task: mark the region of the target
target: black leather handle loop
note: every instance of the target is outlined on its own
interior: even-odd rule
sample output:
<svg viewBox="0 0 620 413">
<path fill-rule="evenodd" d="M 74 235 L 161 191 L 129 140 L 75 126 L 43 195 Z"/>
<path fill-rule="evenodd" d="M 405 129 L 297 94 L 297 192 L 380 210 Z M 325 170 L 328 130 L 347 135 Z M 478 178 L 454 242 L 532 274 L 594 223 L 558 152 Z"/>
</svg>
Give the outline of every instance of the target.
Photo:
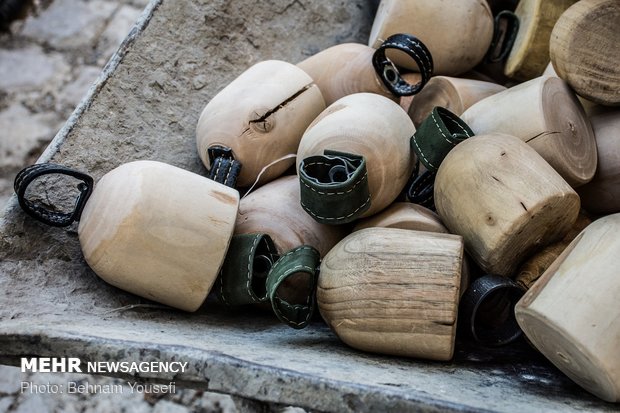
<svg viewBox="0 0 620 413">
<path fill-rule="evenodd" d="M 207 151 L 211 166 L 208 178 L 235 189 L 238 176 L 241 170 L 242 164 L 238 161 L 235 160 L 231 149 L 223 146 L 214 146 L 207 149 Z"/>
<path fill-rule="evenodd" d="M 478 343 L 490 347 L 502 346 L 513 342 L 522 335 L 522 331 L 517 323 L 514 311 L 515 305 L 525 293 L 525 289 L 515 282 L 508 278 L 496 275 L 486 275 L 473 281 L 462 297 L 460 312 L 461 323 Z"/>
<path fill-rule="evenodd" d="M 41 222 L 51 226 L 60 227 L 66 227 L 79 220 L 83 209 L 94 187 L 94 183 L 93 178 L 86 174 L 55 164 L 43 163 L 33 165 L 25 168 L 18 173 L 14 182 L 14 189 L 17 195 L 20 206 L 27 214 Z M 45 175 L 54 175 L 54 174 L 71 176 L 82 181 L 77 187 L 80 193 L 76 200 L 74 210 L 68 214 L 50 210 L 25 198 L 27 187 L 36 179 Z"/>
<path fill-rule="evenodd" d="M 412 176 L 412 178 L 406 188 L 407 188 L 406 196 L 409 202 L 423 206 L 434 211 L 436 210 L 434 202 L 434 183 L 436 175 L 436 172 L 430 171 L 426 171 L 418 175 L 419 165 L 419 160 L 416 160 L 416 171 Z"/>
<path fill-rule="evenodd" d="M 518 16 L 514 13 L 508 10 L 504 10 L 497 14 L 495 18 L 495 22 L 493 39 L 485 58 L 485 63 L 496 63 L 504 61 L 508 56 L 511 51 L 517 36 L 520 24 Z"/>
<path fill-rule="evenodd" d="M 433 72 L 433 60 L 430 52 L 426 46 L 416 37 L 408 34 L 396 34 L 391 36 L 385 41 L 381 45 L 375 52 L 372 60 L 376 73 L 390 92 L 397 96 L 410 96 L 419 93 L 432 76 Z M 412 58 L 418 66 L 421 76 L 421 81 L 415 85 L 411 85 L 403 79 L 395 65 L 386 55 L 387 49 L 394 49 L 402 51 Z"/>
</svg>

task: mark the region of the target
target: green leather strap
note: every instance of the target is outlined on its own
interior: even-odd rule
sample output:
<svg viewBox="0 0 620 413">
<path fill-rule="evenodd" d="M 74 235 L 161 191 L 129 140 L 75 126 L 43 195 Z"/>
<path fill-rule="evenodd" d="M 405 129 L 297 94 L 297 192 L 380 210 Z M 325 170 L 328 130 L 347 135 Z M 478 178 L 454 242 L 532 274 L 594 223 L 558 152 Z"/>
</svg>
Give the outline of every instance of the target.
<svg viewBox="0 0 620 413">
<path fill-rule="evenodd" d="M 312 156 L 302 160 L 299 171 L 301 203 L 302 207 L 317 221 L 324 224 L 344 224 L 354 221 L 369 208 L 371 203 L 365 157 L 362 156 L 326 150 L 322 156 Z"/>
<path fill-rule="evenodd" d="M 280 257 L 271 238 L 266 234 L 244 234 L 233 236 L 232 240 L 214 289 L 220 301 L 230 306 L 261 303 L 270 301 L 273 310 L 280 321 L 296 329 L 304 328 L 308 323 L 316 307 L 316 289 L 320 256 L 317 250 L 310 246 L 301 246 L 290 251 Z M 295 276 L 302 276 L 308 279 L 307 289 L 303 291 L 304 300 L 300 303 L 290 303 L 281 297 L 278 292 L 284 281 Z"/>
<path fill-rule="evenodd" d="M 228 305 L 239 305 L 259 303 L 267 301 L 266 279 L 273 265 L 278 258 L 277 250 L 271 238 L 265 234 L 243 234 L 233 236 L 230 245 L 215 286 L 216 293 L 221 301 Z"/>
<path fill-rule="evenodd" d="M 442 107 L 435 107 L 431 113 L 422 123 L 415 133 L 411 140 L 411 146 L 417 155 L 419 160 L 429 171 L 434 172 L 438 170 L 441 163 L 450 150 L 468 137 L 474 136 L 473 132 L 466 123 L 457 116 L 448 110 Z"/>
<path fill-rule="evenodd" d="M 267 279 L 267 288 L 270 302 L 275 313 L 278 318 L 293 328 L 300 329 L 305 327 L 309 322 L 316 306 L 316 290 L 318 279 L 318 268 L 320 261 L 320 255 L 317 250 L 310 246 L 301 246 L 290 251 L 283 255 L 274 265 Z M 308 282 L 305 295 L 307 301 L 297 304 L 292 304 L 283 299 L 278 295 L 278 291 L 284 280 L 296 276 L 302 276 L 307 273 Z"/>
</svg>

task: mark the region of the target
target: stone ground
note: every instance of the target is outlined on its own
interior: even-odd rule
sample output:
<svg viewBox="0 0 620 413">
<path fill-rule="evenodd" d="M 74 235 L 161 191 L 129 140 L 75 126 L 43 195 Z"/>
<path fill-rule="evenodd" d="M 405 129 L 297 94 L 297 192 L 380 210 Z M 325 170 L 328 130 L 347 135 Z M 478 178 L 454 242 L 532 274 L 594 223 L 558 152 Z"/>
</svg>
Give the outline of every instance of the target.
<svg viewBox="0 0 620 413">
<path fill-rule="evenodd" d="M 53 0 L 49 6 L 37 15 L 13 24 L 11 34 L 0 34 L 0 209 L 13 193 L 12 184 L 15 175 L 23 167 L 34 162 L 55 135 L 97 77 L 102 68 L 124 38 L 149 0 Z M 177 387 L 176 394 L 133 393 L 125 380 L 79 374 L 21 373 L 19 368 L 0 365 L 0 413 L 57 412 L 130 412 L 176 413 L 197 412 L 267 412 L 271 411 L 304 412 L 300 409 L 270 406 L 217 394 Z M 123 394 L 59 394 L 22 392 L 21 382 L 31 382 L 37 385 L 66 384 L 70 381 L 86 384 L 123 384 Z"/>
</svg>

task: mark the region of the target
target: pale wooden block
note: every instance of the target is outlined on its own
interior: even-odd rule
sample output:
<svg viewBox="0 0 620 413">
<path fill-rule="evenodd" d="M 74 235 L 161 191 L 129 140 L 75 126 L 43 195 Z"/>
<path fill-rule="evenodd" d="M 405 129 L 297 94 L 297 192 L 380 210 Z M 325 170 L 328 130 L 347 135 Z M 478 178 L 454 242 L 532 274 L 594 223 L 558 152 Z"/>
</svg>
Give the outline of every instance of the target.
<svg viewBox="0 0 620 413">
<path fill-rule="evenodd" d="M 369 228 L 355 232 L 344 239 L 329 252 L 322 262 L 317 293 L 318 304 L 322 316 L 342 341 L 353 347 L 364 351 L 437 360 L 449 360 L 453 356 L 459 296 L 459 290 L 463 257 L 463 245 L 461 236 L 388 228 Z"/>
</svg>

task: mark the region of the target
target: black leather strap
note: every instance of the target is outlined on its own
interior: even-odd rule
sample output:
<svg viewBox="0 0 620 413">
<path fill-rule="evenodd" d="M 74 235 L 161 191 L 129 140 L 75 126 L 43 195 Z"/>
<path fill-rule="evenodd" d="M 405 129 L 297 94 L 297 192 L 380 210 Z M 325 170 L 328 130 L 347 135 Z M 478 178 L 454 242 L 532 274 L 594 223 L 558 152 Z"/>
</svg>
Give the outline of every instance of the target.
<svg viewBox="0 0 620 413">
<path fill-rule="evenodd" d="M 377 74 L 387 88 L 396 96 L 409 96 L 419 93 L 432 76 L 433 72 L 433 60 L 430 51 L 419 39 L 412 35 L 406 34 L 396 34 L 391 36 L 385 41 L 381 45 L 375 52 L 372 59 L 373 65 Z M 395 65 L 386 55 L 387 49 L 394 49 L 402 51 L 412 58 L 418 66 L 421 76 L 421 81 L 415 85 L 411 85 L 403 79 Z"/>
<path fill-rule="evenodd" d="M 79 221 L 83 209 L 94 187 L 94 183 L 93 178 L 84 173 L 73 170 L 60 165 L 47 163 L 33 165 L 25 168 L 18 173 L 14 182 L 14 187 L 20 206 L 27 214 L 41 222 L 51 226 L 60 227 L 70 226 L 74 221 Z M 36 179 L 45 175 L 54 175 L 54 174 L 71 176 L 82 181 L 77 187 L 80 193 L 76 200 L 74 210 L 69 213 L 64 213 L 51 210 L 41 205 L 26 199 L 26 191 L 30 184 Z"/>
<path fill-rule="evenodd" d="M 231 149 L 223 146 L 214 146 L 207 149 L 207 151 L 211 166 L 208 177 L 215 181 L 230 187 L 235 188 L 236 186 L 237 179 L 242 167 L 241 163 L 235 160 Z"/>
<path fill-rule="evenodd" d="M 423 206 L 434 211 L 435 211 L 434 196 L 434 181 L 436 176 L 436 172 L 430 171 L 426 171 L 421 174 L 418 174 L 419 166 L 419 160 L 416 160 L 416 172 L 414 172 L 410 181 L 406 188 L 406 197 L 409 202 Z"/>
<path fill-rule="evenodd" d="M 485 63 L 496 63 L 504 61 L 507 58 L 511 51 L 517 36 L 520 24 L 518 16 L 510 10 L 504 10 L 497 14 L 495 18 L 494 34 L 493 39 L 486 56 L 485 57 Z"/>
<path fill-rule="evenodd" d="M 473 281 L 462 297 L 460 307 L 459 322 L 479 344 L 492 347 L 506 345 L 516 340 L 522 335 L 522 331 L 517 323 L 514 311 L 515 305 L 525 293 L 525 289 L 515 282 L 508 278 L 496 275 L 486 275 Z"/>
</svg>

